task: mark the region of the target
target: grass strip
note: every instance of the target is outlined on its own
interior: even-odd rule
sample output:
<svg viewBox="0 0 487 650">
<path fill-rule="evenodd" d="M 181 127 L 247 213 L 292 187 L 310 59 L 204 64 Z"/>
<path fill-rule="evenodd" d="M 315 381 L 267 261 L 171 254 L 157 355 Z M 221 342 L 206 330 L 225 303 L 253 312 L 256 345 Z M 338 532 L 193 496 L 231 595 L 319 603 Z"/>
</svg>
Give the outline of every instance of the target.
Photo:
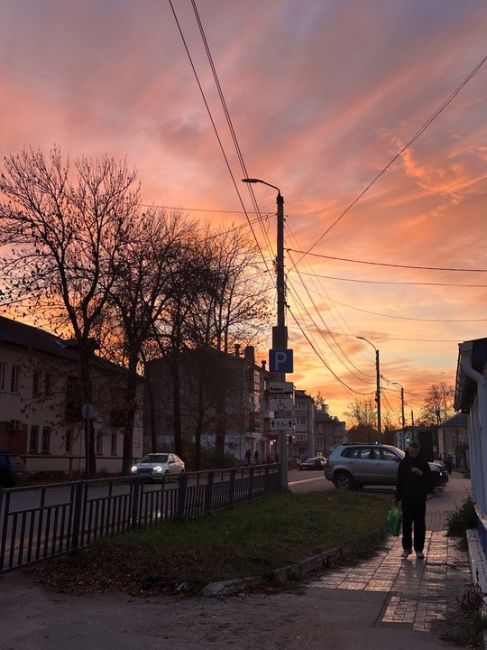
<svg viewBox="0 0 487 650">
<path fill-rule="evenodd" d="M 97 541 L 87 547 L 33 566 L 30 570 L 40 582 L 57 590 L 80 592 L 121 590 L 136 594 L 148 589 L 166 592 L 173 592 L 184 582 L 191 592 L 196 591 L 209 582 L 252 575 L 266 575 L 275 569 L 303 559 L 318 552 L 345 545 L 353 548 L 359 540 L 367 539 L 378 529 L 384 529 L 387 512 L 390 506 L 390 497 L 352 492 L 334 491 L 302 494 L 280 493 L 196 520 L 169 523 L 153 529 L 137 531 Z M 371 552 L 373 548 L 357 550 Z"/>
</svg>

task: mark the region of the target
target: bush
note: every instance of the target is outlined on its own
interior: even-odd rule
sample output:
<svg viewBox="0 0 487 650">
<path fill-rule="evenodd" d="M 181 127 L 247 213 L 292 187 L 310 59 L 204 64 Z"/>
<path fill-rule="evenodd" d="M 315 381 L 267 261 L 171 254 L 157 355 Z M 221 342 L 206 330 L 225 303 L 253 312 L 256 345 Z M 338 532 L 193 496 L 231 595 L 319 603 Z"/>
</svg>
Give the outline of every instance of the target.
<svg viewBox="0 0 487 650">
<path fill-rule="evenodd" d="M 475 528 L 477 523 L 477 518 L 473 501 L 469 496 L 460 507 L 449 515 L 447 525 L 447 535 L 451 537 L 460 537 L 465 536 L 466 530 L 470 528 Z"/>
</svg>

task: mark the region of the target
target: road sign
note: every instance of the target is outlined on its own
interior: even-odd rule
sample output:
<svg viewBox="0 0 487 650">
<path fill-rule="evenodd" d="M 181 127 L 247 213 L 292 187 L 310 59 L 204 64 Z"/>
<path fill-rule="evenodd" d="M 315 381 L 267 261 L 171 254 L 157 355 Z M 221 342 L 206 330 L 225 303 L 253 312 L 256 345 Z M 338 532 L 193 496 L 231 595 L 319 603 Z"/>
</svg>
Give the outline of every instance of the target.
<svg viewBox="0 0 487 650">
<path fill-rule="evenodd" d="M 269 384 L 269 394 L 293 394 L 294 386 L 293 382 L 272 382 L 272 380 Z"/>
<path fill-rule="evenodd" d="M 275 418 L 270 421 L 271 426 L 271 430 L 281 432 L 294 431 L 294 420 L 291 418 Z"/>
<path fill-rule="evenodd" d="M 270 349 L 269 352 L 269 362 L 270 372 L 291 373 L 293 372 L 293 350 L 289 349 Z"/>
<path fill-rule="evenodd" d="M 269 410 L 274 411 L 293 411 L 293 399 L 286 397 L 281 397 L 277 398 L 272 396 L 269 400 Z"/>
</svg>

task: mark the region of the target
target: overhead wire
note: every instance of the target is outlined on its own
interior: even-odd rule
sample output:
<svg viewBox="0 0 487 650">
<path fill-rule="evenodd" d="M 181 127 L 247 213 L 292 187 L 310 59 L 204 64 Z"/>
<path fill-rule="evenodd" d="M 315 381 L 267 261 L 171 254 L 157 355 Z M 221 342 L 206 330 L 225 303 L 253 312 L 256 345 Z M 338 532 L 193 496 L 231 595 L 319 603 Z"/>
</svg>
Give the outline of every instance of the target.
<svg viewBox="0 0 487 650">
<path fill-rule="evenodd" d="M 487 321 L 487 318 L 471 319 L 436 319 L 402 316 L 389 314 L 363 309 L 334 299 L 330 299 L 338 304 L 347 308 L 355 310 L 360 312 L 372 314 L 372 315 L 390 318 L 402 320 L 425 322 L 453 323 L 458 322 L 468 323 L 475 322 L 483 322 Z"/>
<path fill-rule="evenodd" d="M 481 268 L 449 267 L 426 266 L 379 262 L 373 261 L 359 260 L 315 253 L 305 253 L 312 256 L 321 258 L 347 262 L 366 265 L 378 266 L 409 269 L 420 270 L 445 271 L 452 272 L 464 272 L 487 273 L 487 269 Z M 293 249 L 287 249 L 288 252 L 303 253 L 304 251 Z M 293 268 L 299 263 L 299 259 L 293 266 Z"/>
<path fill-rule="evenodd" d="M 191 0 L 191 2 L 197 23 L 211 69 L 220 100 L 230 133 L 243 175 L 247 178 L 248 174 L 246 166 L 233 124 L 225 97 L 213 59 L 204 28 L 198 10 L 196 0 Z M 260 216 L 260 210 L 252 187 L 248 184 L 249 195 L 256 211 Z M 272 248 L 266 230 L 262 227 L 262 231 L 267 241 L 270 251 Z"/>
<path fill-rule="evenodd" d="M 305 282 L 300 275 L 300 272 L 296 267 L 295 270 L 298 275 L 300 282 L 305 289 L 312 305 L 337 349 L 343 357 L 347 360 L 350 365 L 367 378 L 368 381 L 371 381 L 370 377 L 359 368 L 349 357 L 345 352 L 335 337 L 335 333 L 329 328 L 323 317 L 321 312 L 316 305 Z M 334 312 L 336 312 L 347 329 L 353 334 L 351 329 L 348 325 L 338 309 L 331 303 L 328 308 L 338 327 L 340 327 L 339 321 Z M 290 228 L 286 226 L 285 231 L 285 236 L 289 235 L 291 237 L 296 241 L 296 237 Z M 322 285 L 320 293 L 322 300 L 328 296 L 328 292 L 324 286 Z M 287 278 L 288 285 L 292 283 L 288 276 Z M 291 263 L 293 260 L 290 254 Z M 306 260 L 303 264 L 307 264 Z"/>
<path fill-rule="evenodd" d="M 337 375 L 322 356 L 316 348 L 293 313 L 292 309 L 288 305 L 288 310 L 296 325 L 312 349 L 315 354 L 320 360 L 327 369 L 335 378 L 335 379 L 351 392 L 360 395 L 369 395 L 374 394 L 374 391 L 368 392 L 361 392 L 356 390 L 350 386 Z"/>
<path fill-rule="evenodd" d="M 315 242 L 311 246 L 296 263 L 297 265 L 304 256 L 308 255 L 315 247 L 346 215 L 360 200 L 369 190 L 401 156 L 424 132 L 432 123 L 448 106 L 453 100 L 482 67 L 487 60 L 487 56 L 484 56 L 481 60 L 456 87 L 444 101 L 433 113 L 420 128 L 399 150 L 390 160 L 372 179 L 365 187 L 341 213 L 335 220 Z"/>
<path fill-rule="evenodd" d="M 459 283 L 437 282 L 423 282 L 407 281 L 385 280 L 374 280 L 340 277 L 301 271 L 301 275 L 316 277 L 333 280 L 357 283 L 374 284 L 404 285 L 421 286 L 442 286 L 466 288 L 487 288 L 487 284 L 473 284 Z"/>
<path fill-rule="evenodd" d="M 169 3 L 191 67 L 206 109 L 228 171 L 232 181 L 243 211 L 249 225 L 257 247 L 261 255 L 268 272 L 270 272 L 269 268 L 258 239 L 248 214 L 233 173 L 229 160 L 227 156 L 214 119 L 201 83 L 187 43 L 183 33 L 182 28 L 173 4 L 172 0 L 169 0 Z"/>
</svg>

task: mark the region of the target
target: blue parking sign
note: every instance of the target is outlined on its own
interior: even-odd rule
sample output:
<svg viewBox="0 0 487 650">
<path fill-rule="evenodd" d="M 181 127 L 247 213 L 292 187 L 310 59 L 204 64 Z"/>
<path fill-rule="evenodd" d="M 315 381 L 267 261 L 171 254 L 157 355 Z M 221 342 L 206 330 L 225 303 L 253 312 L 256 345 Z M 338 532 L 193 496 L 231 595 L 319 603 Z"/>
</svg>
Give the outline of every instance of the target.
<svg viewBox="0 0 487 650">
<path fill-rule="evenodd" d="M 293 349 L 270 349 L 269 352 L 269 362 L 270 372 L 291 373 L 293 372 Z"/>
</svg>

